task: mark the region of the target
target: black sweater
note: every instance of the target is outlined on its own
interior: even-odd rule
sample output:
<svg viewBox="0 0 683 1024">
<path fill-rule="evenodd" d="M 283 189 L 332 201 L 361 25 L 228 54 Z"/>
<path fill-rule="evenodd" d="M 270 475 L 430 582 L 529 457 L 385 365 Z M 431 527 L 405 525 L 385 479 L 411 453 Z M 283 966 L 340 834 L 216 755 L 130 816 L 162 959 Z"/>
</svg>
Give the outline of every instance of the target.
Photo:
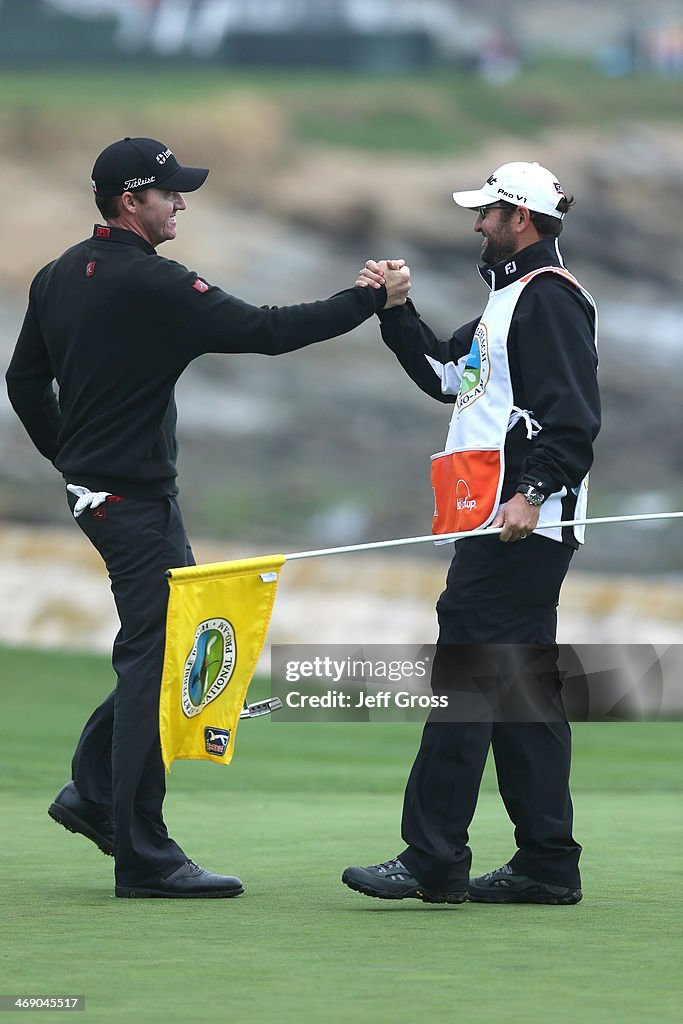
<svg viewBox="0 0 683 1024">
<path fill-rule="evenodd" d="M 150 498 L 176 492 L 176 410 L 173 387 L 184 369 L 199 355 L 210 352 L 280 354 L 349 332 L 375 313 L 386 303 L 386 289 L 350 288 L 323 301 L 284 307 L 255 307 L 204 282 L 180 264 L 158 256 L 151 245 L 135 233 L 112 227 L 96 227 L 92 238 L 75 245 L 37 274 L 31 286 L 27 312 L 6 377 L 10 401 L 38 450 L 51 460 L 67 481 L 130 498 Z M 59 397 L 54 396 L 53 381 L 57 381 Z"/>
<path fill-rule="evenodd" d="M 525 288 L 514 311 L 508 337 L 508 353 L 514 402 L 519 408 L 530 410 L 543 429 L 537 436 L 528 441 L 524 421 L 518 422 L 507 435 L 505 447 L 505 472 L 501 501 L 508 501 L 520 483 L 544 484 L 545 494 L 578 486 L 593 462 L 593 443 L 600 426 L 600 401 L 597 380 L 597 356 L 594 341 L 595 318 L 594 307 L 577 288 L 557 274 L 551 273 L 534 278 Z M 411 302 L 380 313 L 383 339 L 418 387 L 441 402 L 454 403 L 458 395 L 441 392 L 441 379 L 426 356 L 441 364 L 456 363 L 469 353 L 479 318 L 459 328 L 448 341 L 440 341 L 421 319 Z M 479 270 L 489 287 L 499 290 L 533 270 L 548 266 L 562 266 L 554 243 L 544 239 L 515 254 L 514 261 Z"/>
</svg>

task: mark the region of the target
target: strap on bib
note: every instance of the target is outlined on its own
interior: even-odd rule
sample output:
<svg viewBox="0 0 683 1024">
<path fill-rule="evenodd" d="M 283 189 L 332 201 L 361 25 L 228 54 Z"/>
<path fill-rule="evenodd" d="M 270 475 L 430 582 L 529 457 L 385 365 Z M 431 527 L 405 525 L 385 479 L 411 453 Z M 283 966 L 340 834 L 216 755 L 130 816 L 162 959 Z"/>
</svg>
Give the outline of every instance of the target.
<svg viewBox="0 0 683 1024">
<path fill-rule="evenodd" d="M 532 410 L 525 410 L 513 405 L 509 418 L 506 432 L 510 432 L 517 423 L 523 419 L 526 425 L 527 431 L 527 439 L 530 440 L 542 431 L 542 427 L 532 415 Z"/>
</svg>

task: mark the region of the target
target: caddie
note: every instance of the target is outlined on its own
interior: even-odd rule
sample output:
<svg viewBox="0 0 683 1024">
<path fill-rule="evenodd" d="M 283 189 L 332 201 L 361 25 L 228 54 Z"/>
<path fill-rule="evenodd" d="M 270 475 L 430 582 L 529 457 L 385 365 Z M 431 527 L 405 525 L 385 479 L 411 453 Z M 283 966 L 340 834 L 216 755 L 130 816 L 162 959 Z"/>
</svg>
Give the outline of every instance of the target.
<svg viewBox="0 0 683 1024">
<path fill-rule="evenodd" d="M 552 713 L 527 720 L 527 707 L 473 721 L 431 714 L 405 792 L 402 826 L 405 849 L 390 860 L 365 867 L 348 867 L 341 878 L 348 886 L 367 895 L 387 899 L 417 898 L 430 902 L 575 904 L 582 894 L 569 783 L 572 738 L 561 700 L 555 642 L 559 593 L 571 560 L 583 539 L 583 528 L 562 528 L 543 525 L 585 516 L 589 472 L 600 421 L 594 300 L 564 265 L 557 241 L 574 202 L 554 174 L 537 163 L 511 162 L 496 169 L 478 189 L 453 193 L 456 204 L 475 212 L 474 231 L 482 237 L 480 274 L 488 291 L 484 312 L 442 342 L 420 317 L 412 303 L 379 313 L 383 339 L 416 384 L 431 397 L 454 406 L 446 444 L 432 459 L 435 534 L 501 526 L 501 535 L 459 541 L 437 609 L 439 629 L 431 687 L 464 701 L 473 680 L 491 678 L 480 670 L 493 645 L 515 645 L 515 651 L 542 649 L 545 665 L 539 692 Z M 469 829 L 489 748 L 493 750 L 500 793 L 515 828 L 516 853 L 502 867 L 470 880 Z M 369 261 L 358 281 L 379 288 L 394 263 Z"/>
<path fill-rule="evenodd" d="M 27 312 L 6 377 L 10 401 L 39 452 L 52 462 L 67 484 L 69 505 L 80 527 L 106 562 L 121 626 L 112 650 L 117 686 L 87 721 L 73 756 L 71 778 L 48 809 L 52 817 L 73 832 L 82 833 L 115 859 L 115 894 L 120 897 L 231 897 L 244 891 L 239 878 L 211 873 L 196 865 L 169 836 L 162 815 L 165 781 L 160 749 L 158 715 L 168 593 L 166 569 L 195 564 L 177 500 L 175 383 L 190 362 L 206 352 L 278 355 L 349 332 L 379 310 L 404 302 L 410 285 L 407 273 L 388 274 L 379 291 L 352 286 L 323 301 L 283 307 L 254 307 L 229 294 L 179 264 L 158 256 L 157 246 L 176 237 L 178 214 L 186 209 L 184 194 L 201 188 L 209 172 L 206 168 L 183 167 L 168 146 L 150 138 L 126 138 L 110 145 L 99 154 L 91 174 L 95 200 L 104 222 L 95 226 L 93 234 L 39 271 L 31 286 Z"/>
</svg>

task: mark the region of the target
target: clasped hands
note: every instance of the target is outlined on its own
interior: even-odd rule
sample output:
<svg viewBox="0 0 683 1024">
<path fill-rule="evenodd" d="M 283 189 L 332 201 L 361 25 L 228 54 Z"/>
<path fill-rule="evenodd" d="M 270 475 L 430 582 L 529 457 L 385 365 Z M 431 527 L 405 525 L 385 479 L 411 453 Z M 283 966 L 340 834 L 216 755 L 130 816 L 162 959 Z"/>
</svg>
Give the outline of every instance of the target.
<svg viewBox="0 0 683 1024">
<path fill-rule="evenodd" d="M 383 308 L 387 309 L 405 304 L 411 286 L 410 277 L 410 268 L 406 265 L 404 260 L 384 260 L 378 261 L 368 260 L 355 283 L 356 287 L 372 287 L 377 289 L 384 285 L 387 292 L 387 302 Z"/>
</svg>

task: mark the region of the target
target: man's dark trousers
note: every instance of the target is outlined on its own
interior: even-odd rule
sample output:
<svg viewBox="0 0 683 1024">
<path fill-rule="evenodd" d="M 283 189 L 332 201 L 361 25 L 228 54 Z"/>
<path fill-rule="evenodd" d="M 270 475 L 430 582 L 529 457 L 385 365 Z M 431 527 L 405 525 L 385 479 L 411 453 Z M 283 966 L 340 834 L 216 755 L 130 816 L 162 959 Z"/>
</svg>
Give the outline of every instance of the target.
<svg viewBox="0 0 683 1024">
<path fill-rule="evenodd" d="M 72 776 L 82 797 L 112 808 L 115 830 L 114 847 L 116 882 L 125 885 L 146 885 L 171 872 L 188 858 L 169 837 L 161 815 L 165 791 L 165 774 L 161 756 L 158 715 L 169 585 L 165 573 L 168 568 L 195 564 L 175 496 L 156 499 L 109 501 L 93 510 L 86 509 L 76 521 L 103 558 L 108 570 L 121 627 L 114 643 L 112 661 L 117 677 L 117 687 L 93 713 L 82 733 L 72 761 Z M 68 497 L 72 510 L 76 499 Z"/>
<path fill-rule="evenodd" d="M 573 887 L 581 885 L 578 864 L 581 848 L 572 837 L 572 806 L 569 788 L 571 733 L 561 705 L 559 675 L 550 681 L 553 704 L 560 709 L 554 721 L 441 721 L 433 714 L 427 722 L 405 792 L 401 834 L 408 848 L 399 855 L 405 866 L 428 888 L 448 891 L 466 887 L 471 861 L 467 832 L 474 813 L 489 746 L 493 749 L 500 794 L 514 826 L 518 851 L 510 862 L 514 870 L 540 881 Z M 533 534 L 526 539 L 504 545 L 497 536 L 459 541 L 437 609 L 440 629 L 432 676 L 432 688 L 439 691 L 445 673 L 454 671 L 451 645 L 513 644 L 544 645 L 554 651 L 559 593 L 574 550 L 570 546 Z"/>
</svg>

